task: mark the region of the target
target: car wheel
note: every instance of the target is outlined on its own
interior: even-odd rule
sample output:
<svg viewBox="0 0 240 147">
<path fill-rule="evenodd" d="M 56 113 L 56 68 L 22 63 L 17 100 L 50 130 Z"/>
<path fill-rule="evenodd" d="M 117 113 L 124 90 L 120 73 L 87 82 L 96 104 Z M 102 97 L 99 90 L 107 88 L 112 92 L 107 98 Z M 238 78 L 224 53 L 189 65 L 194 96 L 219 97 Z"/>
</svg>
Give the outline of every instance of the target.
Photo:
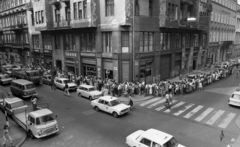
<svg viewBox="0 0 240 147">
<path fill-rule="evenodd" d="M 96 106 L 93 108 L 97 111 L 99 111 L 99 108 Z"/>
<path fill-rule="evenodd" d="M 113 112 L 113 115 L 116 119 L 118 116 L 119 115 L 115 112 Z"/>
<path fill-rule="evenodd" d="M 78 96 L 81 97 L 82 97 L 81 93 L 79 91 Z"/>
<path fill-rule="evenodd" d="M 89 99 L 91 102 L 93 100 L 92 96 L 90 96 Z"/>
<path fill-rule="evenodd" d="M 35 138 L 32 132 L 32 130 L 31 132 L 29 129 L 28 134 L 31 139 L 34 139 Z"/>
</svg>

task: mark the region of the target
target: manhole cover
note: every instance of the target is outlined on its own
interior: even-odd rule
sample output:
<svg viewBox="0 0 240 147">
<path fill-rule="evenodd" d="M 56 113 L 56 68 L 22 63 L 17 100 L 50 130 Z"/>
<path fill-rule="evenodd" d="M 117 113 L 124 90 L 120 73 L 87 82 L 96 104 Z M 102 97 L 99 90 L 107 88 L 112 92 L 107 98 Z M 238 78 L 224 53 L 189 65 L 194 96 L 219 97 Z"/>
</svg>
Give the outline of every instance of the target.
<svg viewBox="0 0 240 147">
<path fill-rule="evenodd" d="M 88 115 L 92 114 L 96 112 L 95 110 L 86 110 L 88 111 L 84 111 L 83 114 Z"/>
</svg>

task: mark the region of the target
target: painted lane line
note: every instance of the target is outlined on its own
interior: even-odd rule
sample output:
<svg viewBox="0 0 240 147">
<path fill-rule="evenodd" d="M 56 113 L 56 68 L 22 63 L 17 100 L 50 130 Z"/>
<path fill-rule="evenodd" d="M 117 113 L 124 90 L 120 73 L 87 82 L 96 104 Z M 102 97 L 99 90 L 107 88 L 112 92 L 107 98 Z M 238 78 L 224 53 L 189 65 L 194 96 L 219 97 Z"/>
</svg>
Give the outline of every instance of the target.
<svg viewBox="0 0 240 147">
<path fill-rule="evenodd" d="M 163 112 L 167 113 L 171 112 L 171 110 L 176 108 L 186 103 L 182 101 L 177 104 L 173 106 L 169 109 L 168 109 Z"/>
<path fill-rule="evenodd" d="M 153 99 L 152 99 L 141 104 L 140 105 L 140 106 L 144 106 L 148 104 L 152 103 L 158 100 L 159 100 L 159 98 L 155 98 Z"/>
<path fill-rule="evenodd" d="M 191 104 L 188 105 L 183 108 L 185 109 L 180 110 L 172 115 L 178 116 L 193 106 L 195 105 L 191 103 Z"/>
<path fill-rule="evenodd" d="M 211 108 L 209 108 L 206 110 L 194 120 L 197 121 L 199 122 L 204 118 L 215 109 Z"/>
<path fill-rule="evenodd" d="M 156 106 L 165 102 L 165 99 L 163 99 L 159 101 L 148 106 L 147 108 L 151 109 L 152 108 Z"/>
<path fill-rule="evenodd" d="M 156 111 L 160 111 L 165 108 L 167 107 L 163 106 L 165 105 L 161 106 L 155 109 Z M 173 100 L 173 103 L 176 103 L 177 101 L 178 100 Z"/>
<path fill-rule="evenodd" d="M 196 113 L 204 107 L 201 105 L 198 106 L 190 112 L 183 117 L 186 118 L 187 118 L 187 119 L 194 115 Z"/>
<path fill-rule="evenodd" d="M 236 115 L 235 113 L 229 113 L 228 115 L 222 122 L 218 127 L 223 128 L 223 129 L 227 127 Z"/>
<path fill-rule="evenodd" d="M 221 110 L 217 111 L 206 123 L 206 124 L 211 125 L 213 125 L 216 121 L 218 119 L 223 115 L 225 111 Z"/>
</svg>

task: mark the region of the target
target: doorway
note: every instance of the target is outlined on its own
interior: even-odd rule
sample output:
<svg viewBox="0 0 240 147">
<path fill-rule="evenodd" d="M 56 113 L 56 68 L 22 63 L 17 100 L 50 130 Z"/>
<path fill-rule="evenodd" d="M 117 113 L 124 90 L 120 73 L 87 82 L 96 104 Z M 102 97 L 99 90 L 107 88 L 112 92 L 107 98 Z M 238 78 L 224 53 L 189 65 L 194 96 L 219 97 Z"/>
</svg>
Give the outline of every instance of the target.
<svg viewBox="0 0 240 147">
<path fill-rule="evenodd" d="M 62 70 L 62 64 L 61 60 L 56 60 L 56 66 L 58 70 Z"/>
<path fill-rule="evenodd" d="M 197 67 L 196 63 L 197 63 L 195 58 L 193 61 L 193 70 L 196 70 L 196 65 Z"/>
</svg>

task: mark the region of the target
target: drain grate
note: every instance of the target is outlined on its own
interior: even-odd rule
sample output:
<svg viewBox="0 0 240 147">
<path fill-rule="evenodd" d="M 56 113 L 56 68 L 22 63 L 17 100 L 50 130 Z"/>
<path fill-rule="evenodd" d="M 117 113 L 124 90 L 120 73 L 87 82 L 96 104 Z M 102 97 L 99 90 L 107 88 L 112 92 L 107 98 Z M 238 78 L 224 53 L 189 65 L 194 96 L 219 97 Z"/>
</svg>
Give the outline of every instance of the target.
<svg viewBox="0 0 240 147">
<path fill-rule="evenodd" d="M 89 110 L 82 112 L 83 114 L 88 115 L 95 113 L 97 111 L 90 109 L 92 110 Z"/>
</svg>

